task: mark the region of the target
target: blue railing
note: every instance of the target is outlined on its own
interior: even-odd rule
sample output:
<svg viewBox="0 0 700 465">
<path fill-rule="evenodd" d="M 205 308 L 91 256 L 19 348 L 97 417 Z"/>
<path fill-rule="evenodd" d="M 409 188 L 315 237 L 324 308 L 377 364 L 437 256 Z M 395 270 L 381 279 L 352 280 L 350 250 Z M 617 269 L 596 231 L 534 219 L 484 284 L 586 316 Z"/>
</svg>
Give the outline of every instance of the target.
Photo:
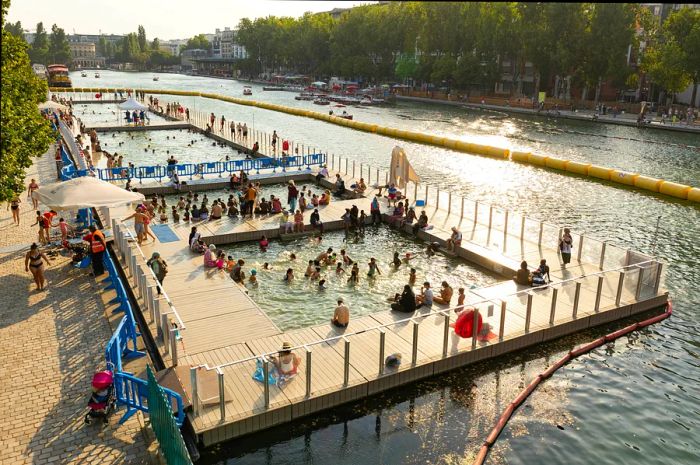
<svg viewBox="0 0 700 465">
<path fill-rule="evenodd" d="M 89 170 L 85 169 L 77 170 L 75 168 L 65 169 L 63 175 L 68 179 L 75 177 L 86 176 L 90 175 L 106 181 L 136 179 L 140 182 L 145 179 L 154 179 L 159 181 L 170 176 L 172 172 L 176 172 L 179 177 L 188 177 L 191 181 L 195 176 L 214 175 L 221 177 L 225 174 L 229 175 L 243 171 L 247 173 L 254 171 L 258 173 L 264 169 L 272 169 L 273 173 L 280 169 L 284 172 L 295 168 L 299 171 L 310 168 L 314 165 L 324 165 L 327 160 L 327 155 L 322 153 L 299 156 L 295 156 L 280 158 L 258 158 L 254 159 L 208 162 L 192 164 L 180 164 L 168 166 L 159 165 L 149 166 L 110 168 L 102 168 Z"/>
<path fill-rule="evenodd" d="M 147 401 L 148 397 L 148 382 L 144 380 L 127 373 L 117 372 L 115 375 L 115 391 L 118 403 L 126 406 L 127 410 L 118 423 L 122 424 L 138 411 L 149 413 Z M 182 426 L 185 417 L 183 401 L 179 394 L 167 388 L 160 386 L 163 392 L 172 408 L 178 426 Z"/>
</svg>

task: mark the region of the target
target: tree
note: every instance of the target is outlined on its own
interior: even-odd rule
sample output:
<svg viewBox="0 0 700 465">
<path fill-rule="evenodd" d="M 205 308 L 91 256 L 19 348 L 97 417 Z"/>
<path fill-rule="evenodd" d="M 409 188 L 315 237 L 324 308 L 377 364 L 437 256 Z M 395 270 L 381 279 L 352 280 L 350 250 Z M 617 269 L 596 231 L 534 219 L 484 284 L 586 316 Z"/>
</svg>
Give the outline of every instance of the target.
<svg viewBox="0 0 700 465">
<path fill-rule="evenodd" d="M 182 46 L 181 50 L 199 49 L 203 49 L 211 52 L 211 44 L 202 33 L 191 38 L 187 41 L 186 45 Z"/>
<path fill-rule="evenodd" d="M 153 41 L 151 45 L 151 49 L 152 51 L 156 51 L 160 50 L 160 42 L 158 38 L 156 36 Z"/>
<path fill-rule="evenodd" d="M 418 64 L 415 55 L 403 54 L 396 61 L 395 72 L 396 76 L 400 78 L 403 82 L 410 78 L 415 78 L 417 74 L 418 68 Z"/>
<path fill-rule="evenodd" d="M 139 25 L 137 35 L 138 33 L 138 44 L 140 52 L 146 52 L 148 49 L 148 44 L 146 36 L 145 28 L 141 25 Z"/>
<path fill-rule="evenodd" d="M 69 64 L 71 61 L 71 53 L 69 44 L 64 30 L 55 24 L 52 27 L 52 31 L 49 37 L 49 44 L 48 53 L 52 63 L 62 63 Z"/>
<path fill-rule="evenodd" d="M 16 37 L 21 39 L 24 40 L 24 32 L 20 21 L 15 22 L 17 23 L 9 23 L 5 24 L 4 29 L 5 30 L 9 33 Z"/>
<path fill-rule="evenodd" d="M 44 100 L 47 93 L 47 83 L 36 76 L 32 70 L 27 52 L 27 44 L 4 29 L 4 19 L 10 4 L 9 0 L 2 0 L 2 73 L 0 100 L 2 117 L 0 121 L 0 131 L 3 135 L 0 139 L 1 152 L 0 175 L 0 201 L 9 201 L 23 191 L 25 171 L 32 163 L 32 158 L 45 153 L 52 139 L 51 129 L 48 121 L 39 114 L 37 104 Z"/>
<path fill-rule="evenodd" d="M 32 62 L 46 65 L 48 62 L 49 51 L 48 36 L 41 21 L 37 24 L 35 37 L 30 49 L 29 55 Z"/>
<path fill-rule="evenodd" d="M 672 94 L 680 92 L 692 83 L 693 89 L 691 101 L 693 105 L 697 97 L 697 87 L 700 80 L 700 32 L 700 11 L 687 8 L 683 8 L 672 13 L 663 24 L 660 40 L 648 48 L 643 58 L 643 67 L 654 81 L 663 87 Z"/>
</svg>

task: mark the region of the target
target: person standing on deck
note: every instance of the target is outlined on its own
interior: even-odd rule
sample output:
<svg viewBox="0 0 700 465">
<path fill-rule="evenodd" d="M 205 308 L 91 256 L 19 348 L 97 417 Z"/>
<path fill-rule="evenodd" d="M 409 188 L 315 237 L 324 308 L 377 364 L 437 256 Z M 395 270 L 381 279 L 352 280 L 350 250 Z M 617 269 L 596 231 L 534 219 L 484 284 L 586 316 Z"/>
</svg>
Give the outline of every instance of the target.
<svg viewBox="0 0 700 465">
<path fill-rule="evenodd" d="M 271 138 L 272 149 L 275 154 L 276 152 L 276 145 L 278 136 L 277 135 L 276 130 L 273 130 L 272 139 Z"/>
<path fill-rule="evenodd" d="M 90 233 L 82 238 L 83 240 L 88 242 L 93 271 L 93 276 L 97 277 L 104 274 L 104 267 L 103 258 L 106 248 L 106 244 L 104 234 L 94 225 L 90 225 Z"/>
<path fill-rule="evenodd" d="M 570 263 L 571 259 L 571 255 L 573 244 L 573 239 L 570 233 L 570 229 L 565 227 L 564 233 L 559 243 L 559 249 L 561 253 L 563 264 L 563 269 Z"/>
<path fill-rule="evenodd" d="M 210 126 L 212 129 L 216 126 L 214 126 L 216 118 L 213 112 L 210 115 Z"/>
<path fill-rule="evenodd" d="M 225 117 L 223 114 L 220 119 L 220 131 L 223 135 L 224 132 L 225 122 Z"/>
<path fill-rule="evenodd" d="M 236 130 L 236 126 L 234 121 L 232 120 L 230 123 L 229 127 L 230 131 L 230 136 L 232 140 L 235 139 Z"/>
<path fill-rule="evenodd" d="M 288 181 L 288 203 L 290 211 L 294 212 L 296 209 L 299 192 L 293 180 Z"/>
<path fill-rule="evenodd" d="M 377 224 L 381 224 L 381 214 L 379 202 L 378 197 L 376 194 L 371 203 L 371 208 L 370 206 L 372 222 L 373 225 Z"/>
<path fill-rule="evenodd" d="M 33 192 L 39 189 L 39 186 L 35 179 L 31 179 L 31 181 L 29 185 L 28 186 L 27 191 L 28 199 L 32 200 L 33 207 L 34 209 L 38 209 L 38 200 L 33 198 Z"/>
</svg>

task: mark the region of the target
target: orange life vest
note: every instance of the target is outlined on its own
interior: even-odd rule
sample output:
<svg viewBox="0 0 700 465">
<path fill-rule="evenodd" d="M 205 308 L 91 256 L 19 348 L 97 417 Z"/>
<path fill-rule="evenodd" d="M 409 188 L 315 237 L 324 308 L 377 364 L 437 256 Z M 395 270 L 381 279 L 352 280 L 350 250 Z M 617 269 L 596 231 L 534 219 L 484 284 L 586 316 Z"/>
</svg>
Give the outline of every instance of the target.
<svg viewBox="0 0 700 465">
<path fill-rule="evenodd" d="M 97 253 L 105 251 L 105 240 L 104 236 L 102 232 L 97 230 L 92 234 L 91 245 L 91 253 Z"/>
</svg>

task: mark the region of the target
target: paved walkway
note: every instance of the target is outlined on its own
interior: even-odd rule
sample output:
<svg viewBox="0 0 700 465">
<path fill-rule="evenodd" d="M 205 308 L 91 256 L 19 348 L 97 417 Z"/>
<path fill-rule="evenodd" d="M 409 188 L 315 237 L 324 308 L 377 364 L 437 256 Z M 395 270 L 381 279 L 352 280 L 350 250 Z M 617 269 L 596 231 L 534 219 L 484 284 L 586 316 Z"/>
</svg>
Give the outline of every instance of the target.
<svg viewBox="0 0 700 465">
<path fill-rule="evenodd" d="M 112 416 L 109 425 L 102 429 L 95 423 L 87 427 L 83 422 L 90 393 L 90 381 L 94 371 L 104 365 L 104 347 L 112 332 L 108 320 L 104 317 L 105 307 L 99 285 L 86 274 L 70 268 L 69 258 L 58 255 L 47 270 L 48 286 L 44 292 L 36 292 L 29 273 L 24 271 L 24 255 L 29 244 L 37 239 L 37 226 L 31 227 L 35 216 L 24 193 L 22 199 L 21 225 L 17 228 L 4 204 L 0 209 L 0 295 L 3 303 L 0 310 L 0 464 L 84 464 L 149 463 L 139 418 L 135 416 L 123 425 L 117 425 L 121 411 Z M 29 168 L 27 179 L 35 177 L 41 185 L 55 181 L 55 166 L 50 151 Z"/>
</svg>

